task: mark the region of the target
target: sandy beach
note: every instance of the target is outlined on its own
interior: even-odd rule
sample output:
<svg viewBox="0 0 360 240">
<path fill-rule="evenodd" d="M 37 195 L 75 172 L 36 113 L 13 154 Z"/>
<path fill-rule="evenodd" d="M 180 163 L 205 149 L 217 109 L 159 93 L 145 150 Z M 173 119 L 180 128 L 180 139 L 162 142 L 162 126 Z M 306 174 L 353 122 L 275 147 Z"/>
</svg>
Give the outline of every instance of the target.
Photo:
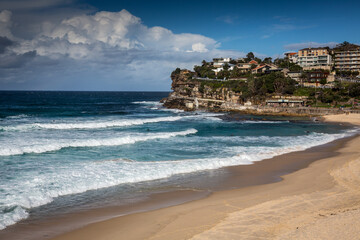
<svg viewBox="0 0 360 240">
<path fill-rule="evenodd" d="M 267 184 L 245 187 L 237 189 L 216 192 L 205 198 L 174 206 L 146 212 L 132 214 L 88 225 L 82 228 L 66 233 L 55 238 L 56 240 L 87 239 L 357 239 L 360 233 L 360 137 L 356 136 L 343 144 L 334 148 L 336 153 L 312 163 L 307 167 L 295 172 L 283 176 L 283 181 Z M 325 116 L 325 121 L 349 123 L 356 125 L 360 125 L 360 116 L 353 114 L 348 115 Z"/>
</svg>

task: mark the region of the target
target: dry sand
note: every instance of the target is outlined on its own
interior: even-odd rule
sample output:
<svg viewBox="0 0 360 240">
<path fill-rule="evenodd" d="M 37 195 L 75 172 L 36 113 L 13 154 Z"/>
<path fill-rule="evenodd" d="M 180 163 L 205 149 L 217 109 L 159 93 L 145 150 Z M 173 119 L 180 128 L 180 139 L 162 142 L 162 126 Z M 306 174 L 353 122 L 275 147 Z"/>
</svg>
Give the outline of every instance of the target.
<svg viewBox="0 0 360 240">
<path fill-rule="evenodd" d="M 285 176 L 283 181 L 274 183 L 217 192 L 206 198 L 175 206 L 142 213 L 132 214 L 88 225 L 80 229 L 56 237 L 57 240 L 108 239 L 240 239 L 360 239 L 360 137 L 355 137 L 338 150 L 338 155 L 313 162 L 310 166 Z M 326 116 L 325 121 L 341 122 L 360 124 L 360 115 L 346 115 Z"/>
</svg>

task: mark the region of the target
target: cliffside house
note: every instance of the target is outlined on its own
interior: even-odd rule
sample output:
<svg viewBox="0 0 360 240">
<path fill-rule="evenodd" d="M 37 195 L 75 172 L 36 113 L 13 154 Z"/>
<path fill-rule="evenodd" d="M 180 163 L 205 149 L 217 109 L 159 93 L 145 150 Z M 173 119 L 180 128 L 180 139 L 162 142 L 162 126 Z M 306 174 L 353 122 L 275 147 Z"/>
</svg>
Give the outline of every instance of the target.
<svg viewBox="0 0 360 240">
<path fill-rule="evenodd" d="M 239 63 L 235 66 L 242 72 L 247 72 L 251 71 L 252 64 L 248 63 Z"/>
<path fill-rule="evenodd" d="M 331 56 L 329 52 L 329 48 L 325 47 L 322 47 L 318 48 L 305 48 L 298 51 L 298 64 L 302 67 L 310 67 L 314 69 L 318 67 L 324 67 L 331 66 L 332 62 L 332 60 Z"/>
<path fill-rule="evenodd" d="M 278 68 L 276 65 L 270 64 L 262 64 L 264 65 L 260 65 L 253 69 L 252 68 L 252 72 L 253 74 L 260 73 L 265 73 L 278 72 L 283 70 L 282 68 Z"/>
<path fill-rule="evenodd" d="M 212 69 L 212 71 L 214 71 L 217 76 L 217 72 L 218 74 L 219 72 L 224 70 L 224 67 L 225 63 L 224 65 L 215 69 Z M 229 67 L 228 70 L 231 71 L 234 69 L 235 65 L 231 64 L 228 64 Z"/>
<path fill-rule="evenodd" d="M 287 52 L 289 53 L 284 53 L 286 59 L 290 60 L 288 61 L 296 64 L 298 63 L 298 52 Z"/>
<path fill-rule="evenodd" d="M 321 71 L 317 70 L 319 71 L 313 71 L 305 73 L 307 76 L 307 81 L 310 82 L 319 82 L 324 79 L 328 80 L 327 79 L 329 75 L 329 72 L 325 71 Z"/>
<path fill-rule="evenodd" d="M 301 78 L 302 72 L 300 71 L 290 71 L 286 73 L 285 76 L 288 77 L 289 77 L 298 82 L 301 82 Z"/>
<path fill-rule="evenodd" d="M 252 60 L 248 63 L 251 65 L 259 65 L 259 63 L 257 61 L 253 60 Z"/>
<path fill-rule="evenodd" d="M 213 60 L 212 65 L 217 68 L 224 66 L 227 62 L 229 65 L 229 62 L 233 59 L 229 58 L 213 58 Z"/>
</svg>

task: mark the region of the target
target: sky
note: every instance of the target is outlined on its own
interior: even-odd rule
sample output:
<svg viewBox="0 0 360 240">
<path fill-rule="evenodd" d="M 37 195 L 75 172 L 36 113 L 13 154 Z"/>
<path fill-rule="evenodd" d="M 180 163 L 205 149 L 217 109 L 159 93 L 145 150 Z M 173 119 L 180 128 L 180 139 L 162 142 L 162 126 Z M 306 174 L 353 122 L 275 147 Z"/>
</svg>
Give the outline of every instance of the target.
<svg viewBox="0 0 360 240">
<path fill-rule="evenodd" d="M 333 46 L 344 41 L 360 44 L 360 1 L 274 1 L 229 1 L 171 0 L 120 0 L 116 1 L 100 0 L 0 0 L 0 90 L 59 90 L 82 91 L 169 91 L 171 85 L 170 74 L 176 67 L 192 69 L 195 64 L 200 64 L 203 59 L 209 61 L 215 57 L 244 57 L 250 50 L 258 57 L 283 57 L 284 52 L 297 50 L 306 47 Z"/>
</svg>

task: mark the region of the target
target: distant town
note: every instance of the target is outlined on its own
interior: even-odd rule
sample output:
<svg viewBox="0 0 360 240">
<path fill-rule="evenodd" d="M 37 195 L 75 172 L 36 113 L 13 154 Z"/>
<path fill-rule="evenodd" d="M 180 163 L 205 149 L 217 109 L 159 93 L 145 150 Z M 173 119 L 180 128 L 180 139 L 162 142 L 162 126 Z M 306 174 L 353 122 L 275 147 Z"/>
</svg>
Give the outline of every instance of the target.
<svg viewBox="0 0 360 240">
<path fill-rule="evenodd" d="M 306 48 L 293 52 L 286 52 L 283 58 L 272 59 L 271 57 L 260 59 L 250 52 L 243 58 L 234 59 L 227 57 L 215 58 L 210 62 L 203 60 L 201 65 L 195 65 L 193 71 L 177 68 L 172 74 L 172 88 L 174 92 L 168 99 L 168 104 L 177 107 L 185 106 L 184 108 L 189 110 L 197 108 L 227 108 L 234 108 L 238 109 L 244 106 L 256 106 L 256 109 L 270 107 L 277 108 L 281 107 L 290 108 L 308 108 L 359 109 L 360 105 L 360 46 L 346 41 L 332 48 L 328 47 Z M 179 102 L 182 97 L 184 102 Z"/>
<path fill-rule="evenodd" d="M 247 54 L 246 58 L 240 58 L 236 59 L 228 58 L 214 58 L 212 62 L 203 61 L 201 66 L 195 66 L 194 70 L 198 77 L 202 77 L 214 79 L 234 79 L 245 78 L 252 74 L 268 74 L 274 72 L 281 72 L 285 76 L 293 79 L 303 86 L 314 87 L 333 87 L 335 80 L 356 82 L 360 82 L 360 46 L 345 42 L 332 49 L 328 47 L 308 48 L 301 49 L 296 52 L 286 52 L 283 58 L 278 58 L 274 60 L 270 57 L 262 59 L 258 58 L 251 52 Z M 211 68 L 211 72 L 202 70 L 204 66 Z"/>
</svg>

